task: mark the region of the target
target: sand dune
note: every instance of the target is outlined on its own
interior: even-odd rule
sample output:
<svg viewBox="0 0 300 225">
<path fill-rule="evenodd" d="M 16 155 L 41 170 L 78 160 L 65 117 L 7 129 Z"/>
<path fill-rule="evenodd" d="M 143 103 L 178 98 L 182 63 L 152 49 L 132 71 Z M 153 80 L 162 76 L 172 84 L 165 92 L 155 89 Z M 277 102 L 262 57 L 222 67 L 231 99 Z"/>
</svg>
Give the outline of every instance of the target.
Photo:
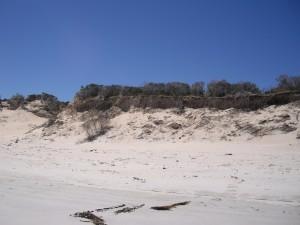
<svg viewBox="0 0 300 225">
<path fill-rule="evenodd" d="M 173 110 L 147 110 L 133 109 L 119 114 L 110 121 L 111 129 L 103 136 L 92 142 L 82 142 L 87 135 L 82 127 L 85 115 L 72 113 L 66 110 L 59 115 L 54 125 L 46 128 L 47 120 L 21 109 L 14 111 L 3 109 L 0 113 L 0 202 L 0 224 L 12 225 L 25 224 L 39 225 L 76 224 L 84 224 L 80 219 L 68 216 L 76 212 L 124 204 L 129 207 L 146 204 L 141 208 L 129 213 L 115 214 L 113 209 L 95 214 L 104 218 L 106 224 L 229 224 L 299 224 L 300 218 L 300 140 L 296 138 L 299 131 L 299 106 L 295 103 L 277 107 L 269 107 L 258 111 L 244 112 L 232 109 L 221 111 L 206 109 L 186 109 L 184 113 Z M 150 209 L 152 206 L 174 204 L 173 203 L 191 200 L 190 204 L 176 208 L 170 211 L 157 211 Z"/>
<path fill-rule="evenodd" d="M 117 110 L 112 110 L 111 114 L 116 114 L 109 122 L 110 128 L 108 132 L 97 139 L 95 143 L 144 140 L 148 142 L 166 141 L 169 142 L 190 142 L 207 140 L 210 141 L 217 141 L 221 140 L 230 141 L 244 141 L 272 135 L 291 133 L 296 137 L 300 132 L 299 124 L 300 116 L 300 110 L 299 103 L 295 102 L 287 105 L 279 106 L 271 106 L 260 110 L 247 112 L 235 109 L 222 110 L 204 109 L 186 109 L 182 112 L 175 109 L 164 110 L 156 109 L 132 109 L 128 112 L 120 112 Z M 82 127 L 83 122 L 89 117 L 88 113 L 72 113 L 68 109 L 59 115 L 56 121 L 56 125 L 42 131 L 44 136 L 51 136 L 55 139 L 61 137 L 82 140 L 86 137 L 86 133 Z"/>
</svg>

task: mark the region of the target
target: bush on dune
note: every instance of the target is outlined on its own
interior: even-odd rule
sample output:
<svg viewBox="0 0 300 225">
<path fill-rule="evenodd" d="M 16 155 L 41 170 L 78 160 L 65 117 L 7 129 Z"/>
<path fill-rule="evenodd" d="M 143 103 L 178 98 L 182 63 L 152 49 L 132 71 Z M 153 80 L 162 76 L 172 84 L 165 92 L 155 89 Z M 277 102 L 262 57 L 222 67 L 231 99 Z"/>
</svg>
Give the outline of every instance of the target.
<svg viewBox="0 0 300 225">
<path fill-rule="evenodd" d="M 9 109 L 14 110 L 22 106 L 23 106 L 23 105 L 25 101 L 25 100 L 24 96 L 20 94 L 17 94 L 13 96 L 8 100 L 9 108 Z"/>
<path fill-rule="evenodd" d="M 100 113 L 95 110 L 92 110 L 88 112 L 88 120 L 83 123 L 83 127 L 87 135 L 86 141 L 92 141 L 96 139 L 98 137 L 105 134 L 110 128 L 109 124 L 109 120 L 108 116 L 103 113 Z"/>
</svg>

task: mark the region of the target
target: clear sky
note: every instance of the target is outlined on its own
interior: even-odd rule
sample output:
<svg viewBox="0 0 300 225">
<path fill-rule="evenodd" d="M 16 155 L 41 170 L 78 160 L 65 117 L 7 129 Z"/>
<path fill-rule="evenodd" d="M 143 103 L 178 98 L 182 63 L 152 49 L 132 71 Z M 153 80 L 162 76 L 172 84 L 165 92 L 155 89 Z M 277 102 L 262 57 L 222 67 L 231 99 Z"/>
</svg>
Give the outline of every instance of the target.
<svg viewBox="0 0 300 225">
<path fill-rule="evenodd" d="M 300 75 L 300 0 L 174 0 L 63 0 L 0 0 L 0 96 L 9 97 L 17 92 L 23 94 L 46 92 L 53 94 L 64 100 L 70 100 L 81 85 L 92 83 L 110 84 L 141 85 L 150 81 L 157 82 L 180 81 L 190 83 L 197 81 L 206 81 L 221 79 L 226 79 L 231 82 L 248 80 L 256 83 L 263 88 L 271 87 L 279 74 Z"/>
</svg>

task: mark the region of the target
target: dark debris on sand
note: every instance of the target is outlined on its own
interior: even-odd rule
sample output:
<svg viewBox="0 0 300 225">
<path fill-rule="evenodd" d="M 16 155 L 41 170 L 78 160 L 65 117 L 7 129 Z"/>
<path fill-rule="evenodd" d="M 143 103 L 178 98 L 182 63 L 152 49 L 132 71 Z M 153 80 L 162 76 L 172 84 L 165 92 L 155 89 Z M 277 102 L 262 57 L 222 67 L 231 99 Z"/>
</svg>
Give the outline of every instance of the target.
<svg viewBox="0 0 300 225">
<path fill-rule="evenodd" d="M 186 205 L 190 203 L 190 201 L 186 201 L 184 202 L 174 203 L 174 204 L 162 206 L 155 206 L 151 207 L 151 209 L 158 210 L 171 210 L 171 209 L 176 207 L 179 206 Z"/>
<path fill-rule="evenodd" d="M 69 215 L 71 216 L 86 219 L 90 221 L 81 221 L 84 222 L 91 222 L 95 225 L 107 225 L 102 217 L 97 216 L 93 213 L 96 212 L 102 212 L 110 210 L 117 209 L 114 213 L 117 215 L 117 214 L 124 213 L 130 213 L 145 206 L 145 204 L 138 205 L 131 207 L 125 207 L 126 205 L 124 204 L 120 204 L 122 205 L 113 206 L 111 207 L 101 208 L 89 211 L 77 212 L 75 214 Z M 186 205 L 190 203 L 190 201 L 186 201 L 184 202 L 174 203 L 174 204 L 162 206 L 155 206 L 151 207 L 151 209 L 156 210 L 170 210 L 178 206 Z M 117 208 L 122 208 L 120 209 Z"/>
<path fill-rule="evenodd" d="M 87 219 L 91 221 L 94 225 L 107 225 L 103 219 L 102 218 L 95 215 L 90 211 L 85 211 L 83 212 L 78 212 L 73 215 L 75 217 L 77 217 Z"/>
<path fill-rule="evenodd" d="M 126 207 L 122 209 L 115 211 L 115 214 L 124 213 L 129 213 L 134 211 L 138 209 L 143 207 L 145 204 L 142 204 L 140 205 L 135 206 L 131 207 Z"/>
<path fill-rule="evenodd" d="M 102 212 L 114 209 L 121 208 L 127 206 L 124 204 L 119 205 L 110 207 L 109 207 L 97 209 L 95 209 L 95 211 L 100 212 Z"/>
</svg>

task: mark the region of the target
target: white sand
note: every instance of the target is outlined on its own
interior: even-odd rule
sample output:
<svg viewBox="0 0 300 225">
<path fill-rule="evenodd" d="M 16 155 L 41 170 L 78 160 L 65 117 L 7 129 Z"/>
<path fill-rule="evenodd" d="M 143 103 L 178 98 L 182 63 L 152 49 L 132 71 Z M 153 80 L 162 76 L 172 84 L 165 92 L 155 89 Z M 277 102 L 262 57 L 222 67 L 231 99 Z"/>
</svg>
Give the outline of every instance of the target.
<svg viewBox="0 0 300 225">
<path fill-rule="evenodd" d="M 262 138 L 252 138 L 244 131 L 240 131 L 242 135 L 230 142 L 219 140 L 218 130 L 212 129 L 206 141 L 201 139 L 204 128 L 196 130 L 191 123 L 186 129 L 193 131 L 192 138 L 175 141 L 184 129 L 169 137 L 173 131 L 161 126 L 166 132 L 160 136 L 157 129 L 153 130 L 154 135 L 137 140 L 133 134 L 142 132 L 144 124 L 149 122 L 149 114 L 138 112 L 125 113 L 112 120 L 114 127 L 111 132 L 94 142 L 79 144 L 85 134 L 79 128 L 80 122 L 61 114 L 61 118 L 66 124 L 55 132 L 40 128 L 33 130 L 46 121 L 22 110 L 12 111 L 4 109 L 0 114 L 0 225 L 27 225 L 69 225 L 84 224 L 79 218 L 69 217 L 71 213 L 116 205 L 124 203 L 130 206 L 145 203 L 144 207 L 132 213 L 115 215 L 111 211 L 96 214 L 102 216 L 108 225 L 173 224 L 242 225 L 265 224 L 296 225 L 300 223 L 300 142 L 295 135 L 299 130 L 284 134 L 277 130 Z M 254 117 L 255 113 L 245 119 L 244 114 L 235 117 L 257 122 L 266 117 L 275 118 L 274 114 L 291 113 L 290 122 L 299 126 L 296 116 L 299 109 L 290 106 L 270 108 Z M 149 208 L 155 205 L 164 205 L 187 200 L 192 202 L 188 205 L 180 206 L 170 211 L 154 211 Z M 154 117 L 162 117 L 166 114 L 178 120 L 177 115 L 164 111 L 150 114 Z M 122 137 L 111 138 L 111 135 L 119 135 L 118 131 L 126 133 Z M 224 123 L 233 120 L 228 117 L 221 119 L 220 123 Z M 130 125 L 125 125 L 131 121 L 135 122 L 136 130 Z M 228 128 L 219 126 L 219 130 L 226 132 Z M 118 128 L 116 124 L 127 123 Z"/>
</svg>

